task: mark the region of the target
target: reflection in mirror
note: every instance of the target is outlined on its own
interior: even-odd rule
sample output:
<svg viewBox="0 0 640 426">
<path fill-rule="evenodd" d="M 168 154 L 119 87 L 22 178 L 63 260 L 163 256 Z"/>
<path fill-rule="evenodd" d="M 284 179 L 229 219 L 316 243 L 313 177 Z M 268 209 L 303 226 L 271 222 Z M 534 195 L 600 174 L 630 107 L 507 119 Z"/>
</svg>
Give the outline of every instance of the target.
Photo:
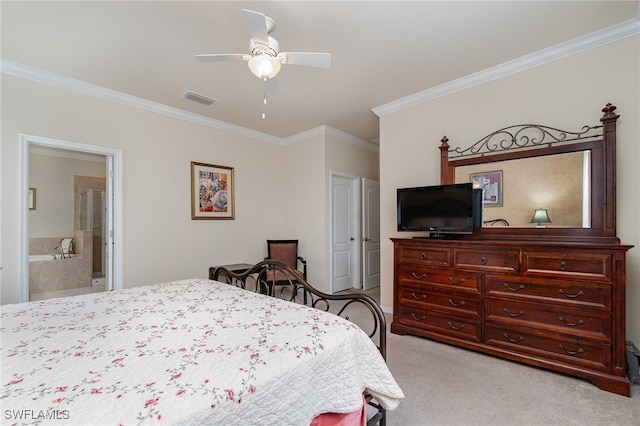
<svg viewBox="0 0 640 426">
<path fill-rule="evenodd" d="M 455 183 L 478 181 L 485 183 L 485 188 L 490 188 L 486 192 L 483 213 L 484 226 L 505 226 L 505 221 L 512 227 L 535 227 L 531 220 L 536 209 L 542 208 L 547 209 L 551 222 L 546 227 L 579 228 L 589 228 L 591 223 L 590 213 L 591 209 L 590 198 L 590 151 L 579 151 L 539 157 L 516 159 L 455 167 Z M 500 182 L 478 179 L 472 179 L 472 175 L 485 174 L 501 171 L 491 176 L 501 176 Z"/>
</svg>

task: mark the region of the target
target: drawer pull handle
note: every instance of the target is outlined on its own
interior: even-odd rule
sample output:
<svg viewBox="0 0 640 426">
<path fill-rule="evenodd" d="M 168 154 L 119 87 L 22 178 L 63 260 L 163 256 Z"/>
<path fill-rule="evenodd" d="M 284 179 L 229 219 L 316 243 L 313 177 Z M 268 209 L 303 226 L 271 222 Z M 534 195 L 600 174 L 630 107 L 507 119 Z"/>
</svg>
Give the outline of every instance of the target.
<svg viewBox="0 0 640 426">
<path fill-rule="evenodd" d="M 448 301 L 452 306 L 457 307 L 464 306 L 466 302 L 462 301 L 459 303 L 455 303 L 452 299 L 448 299 Z"/>
<path fill-rule="evenodd" d="M 517 317 L 525 314 L 526 313 L 522 310 L 516 313 L 510 312 L 508 308 L 504 308 L 503 311 L 507 314 L 512 317 Z"/>
<path fill-rule="evenodd" d="M 512 287 L 508 284 L 510 283 L 504 283 L 503 285 L 509 290 L 513 292 L 521 290 L 525 288 L 524 285 L 521 284 L 519 287 L 515 288 Z"/>
<path fill-rule="evenodd" d="M 419 280 L 426 278 L 427 275 L 424 273 L 420 275 L 418 275 L 414 272 L 412 272 L 412 276 L 416 279 L 421 279 Z"/>
<path fill-rule="evenodd" d="M 422 300 L 426 298 L 427 296 L 425 294 L 421 294 L 419 298 L 418 294 L 417 296 L 416 293 L 412 292 L 412 297 L 416 300 Z"/>
<path fill-rule="evenodd" d="M 464 324 L 460 324 L 459 326 L 455 326 L 451 321 L 448 321 L 448 324 L 451 329 L 456 330 L 460 330 L 464 328 Z"/>
<path fill-rule="evenodd" d="M 567 353 L 567 354 L 572 355 L 576 355 L 584 352 L 582 348 L 578 348 L 576 351 L 572 351 L 567 349 L 561 344 L 559 344 L 559 348 Z"/>
<path fill-rule="evenodd" d="M 524 340 L 524 338 L 522 335 L 518 338 L 517 339 L 511 338 L 506 332 L 502 334 L 508 341 L 512 343 L 516 343 Z"/>
<path fill-rule="evenodd" d="M 486 265 L 487 263 L 487 259 L 484 255 L 480 260 L 480 262 L 482 265 Z"/>
<path fill-rule="evenodd" d="M 566 324 L 568 326 L 574 327 L 579 325 L 583 325 L 584 323 L 585 322 L 581 319 L 576 322 L 572 323 L 567 321 L 564 317 L 560 316 L 558 319 L 562 322 Z"/>
<path fill-rule="evenodd" d="M 562 271 L 566 271 L 568 267 L 566 262 L 565 261 L 561 261 L 560 264 L 560 270 Z"/>
<path fill-rule="evenodd" d="M 421 257 L 420 255 L 421 260 L 425 260 L 427 256 L 426 253 L 422 252 L 424 253 L 421 253 Z"/>
<path fill-rule="evenodd" d="M 411 317 L 415 320 L 422 321 L 426 319 L 426 316 L 422 315 L 421 317 L 416 316 L 414 313 L 411 313 Z"/>
<path fill-rule="evenodd" d="M 567 297 L 568 298 L 576 298 L 585 294 L 584 293 L 583 291 L 578 291 L 578 293 L 573 294 L 569 294 L 565 293 L 563 289 L 559 289 L 559 293 Z"/>
<path fill-rule="evenodd" d="M 457 285 L 461 284 L 465 282 L 465 279 L 463 278 L 459 280 L 455 280 L 454 278 L 450 277 L 448 277 L 449 282 L 450 282 L 455 285 Z"/>
</svg>

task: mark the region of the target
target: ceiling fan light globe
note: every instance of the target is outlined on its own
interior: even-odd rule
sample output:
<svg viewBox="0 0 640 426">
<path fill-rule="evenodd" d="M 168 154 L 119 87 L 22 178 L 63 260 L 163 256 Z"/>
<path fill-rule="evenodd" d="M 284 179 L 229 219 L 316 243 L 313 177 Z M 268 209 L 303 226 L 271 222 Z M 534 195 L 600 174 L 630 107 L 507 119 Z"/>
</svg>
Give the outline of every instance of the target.
<svg viewBox="0 0 640 426">
<path fill-rule="evenodd" d="M 255 56 L 249 60 L 248 65 L 252 73 L 261 79 L 269 78 L 268 79 L 275 77 L 279 72 L 281 68 L 281 64 L 278 59 L 269 55 L 263 55 L 265 54 Z"/>
</svg>

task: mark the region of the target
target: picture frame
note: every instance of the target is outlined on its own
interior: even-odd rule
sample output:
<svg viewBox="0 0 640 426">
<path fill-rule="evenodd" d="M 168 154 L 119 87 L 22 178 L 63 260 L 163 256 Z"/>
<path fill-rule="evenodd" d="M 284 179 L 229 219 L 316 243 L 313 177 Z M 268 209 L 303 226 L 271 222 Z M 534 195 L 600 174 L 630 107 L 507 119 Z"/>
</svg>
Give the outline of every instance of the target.
<svg viewBox="0 0 640 426">
<path fill-rule="evenodd" d="M 235 219 L 234 170 L 232 167 L 223 166 L 191 161 L 191 216 L 192 220 L 208 219 L 224 219 L 231 220 Z"/>
<path fill-rule="evenodd" d="M 36 210 L 36 188 L 29 188 L 29 196 L 28 200 L 29 210 Z"/>
<path fill-rule="evenodd" d="M 483 188 L 483 196 L 482 198 L 484 207 L 499 207 L 503 205 L 503 171 L 500 170 L 470 174 L 470 181 L 474 184 L 474 188 Z"/>
</svg>

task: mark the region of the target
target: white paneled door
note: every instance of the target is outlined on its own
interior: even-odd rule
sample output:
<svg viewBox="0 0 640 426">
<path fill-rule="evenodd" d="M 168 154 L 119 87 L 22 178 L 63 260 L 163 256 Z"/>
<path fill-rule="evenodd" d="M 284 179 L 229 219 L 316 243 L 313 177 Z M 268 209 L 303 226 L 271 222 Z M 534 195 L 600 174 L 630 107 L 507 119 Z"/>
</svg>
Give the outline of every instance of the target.
<svg viewBox="0 0 640 426">
<path fill-rule="evenodd" d="M 333 293 L 357 287 L 358 269 L 358 256 L 357 249 L 358 231 L 357 222 L 358 178 L 340 175 L 332 173 L 331 180 L 331 289 Z"/>
<path fill-rule="evenodd" d="M 362 262 L 363 267 L 362 278 L 364 291 L 380 285 L 380 191 L 379 182 L 367 178 L 363 178 L 362 183 Z"/>
</svg>

